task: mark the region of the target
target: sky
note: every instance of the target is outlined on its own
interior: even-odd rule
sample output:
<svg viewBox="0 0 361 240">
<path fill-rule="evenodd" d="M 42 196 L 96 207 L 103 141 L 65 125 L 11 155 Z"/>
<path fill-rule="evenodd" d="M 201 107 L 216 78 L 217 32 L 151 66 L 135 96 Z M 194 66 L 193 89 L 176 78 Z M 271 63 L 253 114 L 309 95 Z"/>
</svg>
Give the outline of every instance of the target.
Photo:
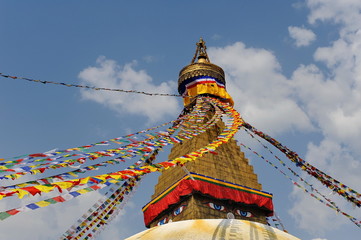
<svg viewBox="0 0 361 240">
<path fill-rule="evenodd" d="M 222 67 L 226 74 L 227 90 L 235 100 L 235 107 L 245 120 L 260 130 L 271 135 L 296 152 L 307 161 L 360 193 L 361 171 L 361 106 L 361 4 L 360 0 L 254 1 L 142 1 L 23 1 L 0 0 L 0 73 L 40 80 L 161 93 L 177 94 L 177 80 L 180 69 L 191 62 L 195 49 L 195 43 L 203 36 L 211 62 Z M 5 158 L 84 145 L 125 135 L 175 119 L 182 109 L 182 100 L 176 97 L 150 96 L 89 90 L 0 78 L 0 158 Z M 269 165 L 247 150 L 242 149 L 253 165 L 264 190 L 273 193 L 275 209 L 289 233 L 302 239 L 317 240 L 358 239 L 361 230 L 346 218 L 307 195 Z M 16 239 L 56 239 L 64 232 L 101 196 L 101 192 L 88 194 L 71 201 L 16 215 L 0 223 L 0 239 Z M 141 209 L 150 199 L 158 174 L 146 176 L 122 212 L 101 234 L 98 239 L 123 239 L 145 229 Z M 361 219 L 361 211 L 306 176 L 300 173 L 323 193 L 333 198 L 340 208 L 357 218 Z M 264 154 L 262 147 L 241 131 L 235 138 Z M 22 205 L 19 199 L 0 201 L 1 211 Z M 160 159 L 167 159 L 166 153 Z"/>
</svg>

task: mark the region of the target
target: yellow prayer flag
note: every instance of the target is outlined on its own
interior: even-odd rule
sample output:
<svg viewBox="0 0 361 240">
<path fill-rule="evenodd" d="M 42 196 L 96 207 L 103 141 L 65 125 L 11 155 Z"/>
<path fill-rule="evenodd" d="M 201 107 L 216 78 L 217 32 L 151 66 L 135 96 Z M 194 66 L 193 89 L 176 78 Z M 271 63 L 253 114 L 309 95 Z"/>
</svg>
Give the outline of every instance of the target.
<svg viewBox="0 0 361 240">
<path fill-rule="evenodd" d="M 107 178 L 108 174 L 103 174 L 105 175 L 101 175 L 95 176 L 95 178 L 103 180 L 102 181 L 102 182 L 106 181 L 106 176 Z"/>
<path fill-rule="evenodd" d="M 109 180 L 108 182 L 115 184 L 119 182 L 118 180 Z"/>
<path fill-rule="evenodd" d="M 88 177 L 81 179 L 80 182 L 81 185 L 86 184 L 89 182 L 90 178 L 91 177 Z"/>
<path fill-rule="evenodd" d="M 38 202 L 35 204 L 41 207 L 45 207 L 49 205 L 50 205 L 50 203 L 45 201 L 42 201 Z"/>
<path fill-rule="evenodd" d="M 75 191 L 79 193 L 81 194 L 84 194 L 90 192 L 90 191 L 85 189 L 81 189 L 79 190 Z"/>
<path fill-rule="evenodd" d="M 42 172 L 41 171 L 37 169 L 34 169 L 32 170 L 29 171 L 33 174 L 37 174 Z"/>
<path fill-rule="evenodd" d="M 39 186 L 35 186 L 33 187 L 41 191 L 42 192 L 49 193 L 47 192 L 53 191 L 54 187 L 55 188 L 54 186 L 50 186 L 38 185 Z"/>
<path fill-rule="evenodd" d="M 78 175 L 76 175 L 76 174 L 72 172 L 68 172 L 68 174 L 74 176 L 74 177 L 78 177 Z"/>
<path fill-rule="evenodd" d="M 154 172 L 158 170 L 159 169 L 150 165 L 146 166 L 140 168 L 144 169 L 148 169 L 152 172 Z"/>
<path fill-rule="evenodd" d="M 25 187 L 29 185 L 28 183 L 23 183 L 21 184 L 17 184 L 17 187 L 21 188 Z"/>
<path fill-rule="evenodd" d="M 107 175 L 110 176 L 112 178 L 117 180 L 122 178 L 123 174 L 111 174 Z"/>
<path fill-rule="evenodd" d="M 18 197 L 18 198 L 22 199 L 25 195 L 29 194 L 29 192 L 21 189 L 16 189 L 16 190 Z"/>
<path fill-rule="evenodd" d="M 66 189 L 72 187 L 73 185 L 73 183 L 69 182 L 55 182 L 57 183 L 53 183 L 53 185 L 57 185 L 58 186 L 62 189 Z"/>
<path fill-rule="evenodd" d="M 13 179 L 13 180 L 16 179 L 20 178 L 23 174 L 21 173 L 18 173 L 14 174 L 7 175 L 4 177 L 9 177 Z"/>
</svg>

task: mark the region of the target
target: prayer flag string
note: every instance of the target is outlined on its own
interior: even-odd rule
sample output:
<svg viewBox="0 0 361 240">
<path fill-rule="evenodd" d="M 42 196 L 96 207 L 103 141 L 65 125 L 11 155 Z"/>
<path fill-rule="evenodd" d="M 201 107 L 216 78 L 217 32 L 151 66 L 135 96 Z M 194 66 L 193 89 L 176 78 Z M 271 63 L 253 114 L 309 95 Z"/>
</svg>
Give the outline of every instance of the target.
<svg viewBox="0 0 361 240">
<path fill-rule="evenodd" d="M 357 192 L 351 188 L 342 183 L 323 172 L 307 162 L 298 156 L 298 154 L 292 151 L 273 138 L 266 134 L 258 130 L 252 126 L 248 123 L 244 123 L 243 126 L 255 134 L 269 142 L 287 156 L 287 158 L 296 164 L 296 166 L 307 172 L 307 173 L 315 178 L 319 181 L 324 185 L 349 201 L 353 203 L 358 207 L 361 207 L 361 201 L 357 198 L 361 198 L 361 194 Z"/>
<path fill-rule="evenodd" d="M 205 124 L 201 125 L 199 123 L 203 121 L 200 114 L 204 115 L 208 108 L 205 110 L 201 109 L 197 109 L 197 115 L 192 114 L 188 114 L 186 118 L 179 122 L 180 124 L 175 125 L 164 132 L 163 131 L 149 137 L 142 141 L 136 141 L 132 140 L 130 144 L 120 148 L 94 152 L 92 153 L 85 153 L 59 156 L 55 158 L 39 159 L 45 161 L 51 161 L 66 157 L 76 156 L 80 156 L 80 158 L 54 162 L 47 162 L 43 164 L 37 164 L 37 165 L 21 167 L 15 169 L 23 171 L 16 172 L 12 169 L 5 169 L 6 166 L 3 166 L 3 171 L 11 171 L 14 173 L 0 177 L 0 179 L 16 179 L 28 173 L 35 174 L 42 173 L 48 169 L 54 169 L 62 167 L 71 167 L 76 163 L 84 164 L 87 157 L 94 160 L 100 157 L 107 156 L 113 156 L 117 155 L 119 156 L 112 160 L 108 160 L 107 163 L 118 163 L 119 160 L 124 161 L 125 159 L 135 157 L 136 155 L 143 154 L 152 150 L 156 146 L 171 144 L 177 141 L 180 142 L 186 139 L 192 138 L 200 133 L 202 128 L 210 127 L 209 124 L 214 124 L 214 121 L 220 120 L 221 113 L 218 109 L 216 112 L 215 117 L 210 120 Z M 198 118 L 198 124 L 194 125 L 189 126 L 180 134 L 178 134 L 176 138 L 170 138 L 169 141 L 164 142 L 169 136 L 169 131 L 174 131 L 180 127 L 186 127 L 184 120 L 188 120 L 193 118 Z M 101 166 L 105 166 L 103 163 L 92 165 L 97 167 Z M 38 168 L 36 167 L 47 165 L 46 167 Z M 122 158 L 118 155 L 123 155 Z M 196 126 L 200 125 L 200 128 Z"/>
<path fill-rule="evenodd" d="M 120 137 L 115 138 L 99 142 L 90 144 L 84 146 L 74 147 L 63 150 L 52 151 L 43 153 L 36 153 L 19 156 L 6 159 L 0 159 L 0 166 L 6 165 L 7 163 L 11 163 L 15 164 L 31 160 L 33 160 L 29 162 L 33 162 L 37 161 L 32 159 L 34 159 L 42 157 L 43 158 L 47 158 L 53 156 L 59 155 L 60 154 L 67 153 L 75 151 L 83 151 L 96 146 L 107 145 L 111 143 L 113 143 L 122 144 L 131 142 L 128 138 L 133 138 L 138 136 L 139 135 L 165 126 L 170 124 L 174 124 L 180 121 L 184 118 L 189 117 L 185 115 L 180 115 L 176 120 L 172 120 L 172 121 L 161 124 L 160 125 L 143 130 Z M 11 160 L 9 159 L 14 159 L 16 160 L 8 161 L 4 161 L 7 160 Z"/>
<path fill-rule="evenodd" d="M 280 164 L 288 169 L 292 174 L 298 178 L 308 186 L 313 191 L 314 191 L 321 196 L 328 202 L 332 205 L 337 209 L 338 209 L 338 206 L 329 198 L 328 198 L 317 190 L 317 189 L 313 187 L 313 185 L 309 183 L 298 174 L 292 169 L 285 164 L 278 156 L 274 154 L 272 150 L 267 146 L 265 145 L 251 133 L 245 128 L 243 128 L 247 134 L 248 133 L 251 137 L 251 138 L 255 140 L 267 150 L 271 155 L 277 159 Z"/>
<path fill-rule="evenodd" d="M 108 182 L 113 182 L 124 180 L 139 175 L 144 175 L 144 174 L 165 169 L 178 164 L 184 164 L 185 162 L 192 161 L 203 155 L 203 154 L 211 151 L 229 140 L 236 132 L 242 122 L 239 117 L 239 114 L 227 105 L 221 104 L 221 110 L 226 112 L 230 119 L 226 125 L 226 127 L 217 139 L 205 147 L 198 150 L 175 159 L 160 163 L 140 167 L 136 167 L 117 172 L 90 177 L 68 180 L 70 181 L 57 182 L 44 185 L 19 188 L 12 191 L 8 190 L 2 197 L 17 194 L 19 198 L 29 194 L 34 195 L 43 192 L 49 192 L 57 189 L 60 191 L 78 186 L 81 186 L 89 183 Z M 221 103 L 211 99 L 206 99 L 214 105 L 215 105 Z"/>
<path fill-rule="evenodd" d="M 97 204 L 93 205 L 81 218 L 65 232 L 60 239 L 67 240 L 73 239 L 77 239 L 82 236 L 88 231 L 96 224 L 97 224 L 91 232 L 86 236 L 91 237 L 97 235 L 103 228 L 97 228 L 100 223 L 101 227 L 111 220 L 113 215 L 115 215 L 119 213 L 120 206 L 124 199 L 125 195 L 129 195 L 132 189 L 137 186 L 142 177 L 138 176 L 135 176 L 137 177 L 126 180 L 121 187 L 116 190 L 109 198 L 104 198 L 103 200 L 99 200 Z M 163 147 L 158 147 L 151 155 L 142 159 L 140 165 L 151 163 L 155 160 L 155 158 L 159 151 Z M 130 191 L 124 191 L 129 189 Z"/>
<path fill-rule="evenodd" d="M 151 93 L 142 91 L 132 90 L 116 89 L 112 88 L 108 88 L 89 86 L 85 85 L 73 84 L 64 83 L 60 82 L 48 81 L 32 79 L 30 78 L 13 76 L 0 73 L 0 76 L 5 78 L 12 79 L 16 79 L 23 80 L 31 82 L 46 84 L 53 84 L 61 86 L 72 87 L 88 89 L 97 90 L 109 91 L 127 93 L 141 94 L 151 96 L 165 96 L 178 97 L 182 97 L 181 95 L 177 94 L 157 93 Z"/>
<path fill-rule="evenodd" d="M 46 170 L 70 167 L 78 169 L 44 178 L 3 187 L 0 188 L 0 199 L 11 196 L 21 197 L 50 192 L 56 190 L 69 192 L 59 196 L 28 204 L 19 208 L 8 210 L 0 213 L 0 219 L 2 220 L 21 212 L 33 210 L 53 204 L 67 201 L 80 195 L 103 188 L 117 185 L 117 188 L 110 188 L 111 195 L 95 205 L 77 221 L 78 225 L 73 225 L 60 239 L 92 239 L 103 229 L 105 225 L 119 213 L 120 205 L 124 200 L 125 195 L 129 194 L 143 175 L 157 171 L 161 171 L 178 165 L 182 166 L 187 162 L 193 161 L 207 153 L 212 153 L 221 145 L 229 141 L 240 128 L 244 127 L 246 131 L 252 138 L 256 139 L 250 132 L 263 138 L 281 151 L 293 162 L 303 170 L 315 177 L 325 185 L 360 207 L 360 194 L 329 176 L 306 162 L 293 152 L 269 136 L 257 130 L 249 124 L 244 122 L 237 111 L 230 105 L 216 98 L 199 96 L 189 108 L 184 110 L 176 120 L 132 134 L 84 146 L 57 151 L 24 155 L 16 158 L 0 159 L 0 173 L 11 173 L 0 177 L 0 179 L 16 179 L 27 173 L 35 174 L 42 173 Z M 215 140 L 196 150 L 179 157 L 158 163 L 153 162 L 158 149 L 170 144 L 179 143 L 203 133 L 219 121 L 223 115 L 227 116 L 225 127 Z M 360 228 L 361 222 L 355 218 L 340 210 L 333 201 L 327 198 L 290 168 L 288 169 L 312 190 L 309 190 L 299 184 L 262 156 L 245 145 L 241 144 L 277 169 L 298 187 L 322 203 L 347 217 Z M 93 170 L 113 164 L 117 164 L 140 155 L 142 158 L 126 169 L 109 173 L 78 178 L 78 174 L 87 174 Z M 3 77 L 45 83 L 57 84 L 66 86 L 90 88 L 97 90 L 113 90 L 109 89 L 36 80 L 0 74 Z M 91 152 L 87 151 L 92 147 L 107 146 L 111 144 L 122 144 L 121 147 Z M 99 158 L 102 162 L 82 167 L 86 160 L 94 160 Z M 286 167 L 285 163 L 280 159 L 266 146 L 257 139 L 281 164 Z M 164 130 L 152 133 L 156 129 L 169 125 L 174 124 Z M 213 112 L 211 119 L 207 119 L 210 111 Z M 323 197 L 326 201 L 316 196 L 313 192 Z M 116 91 L 123 91 L 118 89 L 112 89 Z M 81 165 L 74 166 L 77 162 Z M 81 153 L 70 153 L 77 151 Z M 102 159 L 112 157 L 113 159 Z M 124 183 L 118 187 L 122 181 Z M 145 95 L 154 95 L 149 93 Z"/>
<path fill-rule="evenodd" d="M 89 166 L 78 170 L 57 175 L 44 179 L 40 179 L 35 181 L 31 181 L 11 186 L 5 187 L 0 192 L 0 197 L 12 196 L 15 192 L 19 191 L 17 187 L 21 187 L 21 189 L 29 189 L 28 185 L 41 185 L 55 183 L 55 184 L 58 182 L 54 182 L 53 179 L 59 179 L 64 180 L 64 179 L 73 177 L 77 173 L 81 173 L 91 170 L 96 170 L 100 166 L 104 166 L 108 164 L 119 163 L 119 161 L 123 161 L 127 158 L 131 158 L 136 156 L 138 154 L 143 155 L 150 151 L 144 151 L 141 147 L 139 151 L 134 151 L 130 154 L 128 154 L 122 157 L 118 157 L 115 159 L 106 161 L 105 163 L 101 163 Z M 185 139 L 188 139 L 197 135 L 205 129 L 199 128 L 195 128 L 195 125 L 192 125 L 193 130 L 197 130 L 196 134 L 187 131 L 183 131 L 182 134 L 179 134 L 177 139 L 179 143 Z M 172 139 L 170 136 L 170 132 L 174 132 L 178 127 L 182 125 L 181 123 L 169 129 L 166 132 L 166 138 Z M 153 144 L 153 146 L 163 146 L 174 143 L 174 141 L 165 141 L 161 144 Z M 39 190 L 44 189 L 48 190 L 49 188 L 42 187 L 40 186 L 35 187 Z M 43 172 L 39 172 L 32 170 L 31 172 L 32 174 L 41 173 Z M 18 178 L 14 176 L 20 176 L 12 173 L 11 178 Z M 188 138 L 183 138 L 186 136 L 186 132 L 190 137 Z M 151 147 L 147 145 L 147 149 Z M 69 165 L 61 165 L 64 167 Z M 152 146 L 151 150 L 155 148 Z M 109 156 L 106 153 L 105 156 Z M 136 144 L 141 143 L 140 141 Z M 211 126 L 213 123 L 211 121 Z M 206 123 L 205 125 L 209 127 Z M 19 173 L 20 175 L 23 173 Z M 12 190 L 8 190 L 11 188 Z"/>
<path fill-rule="evenodd" d="M 279 167 L 275 165 L 260 154 L 242 143 L 240 143 L 240 145 L 247 149 L 265 161 L 280 172 L 283 175 L 288 179 L 296 186 L 301 189 L 312 197 L 314 198 L 328 207 L 344 215 L 345 216 L 357 226 L 361 228 L 361 221 L 343 211 L 341 211 L 339 207 L 337 207 L 335 203 L 331 204 L 328 203 L 323 200 L 298 183 L 298 182 L 294 180 L 284 172 L 278 168 Z M 316 192 L 315 189 L 316 188 L 312 187 L 311 190 Z M 320 192 L 318 191 L 317 191 L 318 194 Z"/>
</svg>

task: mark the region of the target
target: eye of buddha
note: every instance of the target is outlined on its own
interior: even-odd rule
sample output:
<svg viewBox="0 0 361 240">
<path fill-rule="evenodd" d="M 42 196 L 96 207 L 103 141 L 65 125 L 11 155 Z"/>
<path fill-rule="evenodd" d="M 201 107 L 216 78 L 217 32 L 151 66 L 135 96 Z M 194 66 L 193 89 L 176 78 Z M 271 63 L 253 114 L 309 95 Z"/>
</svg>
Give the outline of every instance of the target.
<svg viewBox="0 0 361 240">
<path fill-rule="evenodd" d="M 176 216 L 180 214 L 182 211 L 183 213 L 183 211 L 186 206 L 187 205 L 183 205 L 179 207 L 173 211 L 173 215 Z"/>
<path fill-rule="evenodd" d="M 245 211 L 244 211 L 237 209 L 236 212 L 239 216 L 246 217 L 253 217 L 254 216 L 251 212 Z"/>
<path fill-rule="evenodd" d="M 160 225 L 166 224 L 168 222 L 168 218 L 166 217 L 164 218 L 163 219 L 159 221 L 157 225 L 159 226 Z"/>
<path fill-rule="evenodd" d="M 210 202 L 206 204 L 211 208 L 215 210 L 222 211 L 226 210 L 224 209 L 226 208 L 222 205 L 217 204 Z"/>
</svg>

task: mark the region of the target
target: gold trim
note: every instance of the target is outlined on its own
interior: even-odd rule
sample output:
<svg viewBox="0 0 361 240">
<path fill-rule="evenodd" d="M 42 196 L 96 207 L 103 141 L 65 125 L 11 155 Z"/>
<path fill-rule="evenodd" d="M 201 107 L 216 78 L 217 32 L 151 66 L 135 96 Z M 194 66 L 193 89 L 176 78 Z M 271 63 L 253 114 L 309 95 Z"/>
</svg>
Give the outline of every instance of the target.
<svg viewBox="0 0 361 240">
<path fill-rule="evenodd" d="M 208 57 L 206 50 L 207 48 L 202 38 L 201 38 L 199 42 L 195 45 L 197 45 L 196 51 L 191 63 L 183 68 L 179 73 L 178 86 L 179 87 L 182 82 L 188 79 L 199 76 L 207 76 L 215 78 L 222 82 L 225 86 L 225 74 L 222 68 L 216 65 L 211 63 Z M 195 61 L 198 56 L 197 62 L 195 62 Z"/>
</svg>

